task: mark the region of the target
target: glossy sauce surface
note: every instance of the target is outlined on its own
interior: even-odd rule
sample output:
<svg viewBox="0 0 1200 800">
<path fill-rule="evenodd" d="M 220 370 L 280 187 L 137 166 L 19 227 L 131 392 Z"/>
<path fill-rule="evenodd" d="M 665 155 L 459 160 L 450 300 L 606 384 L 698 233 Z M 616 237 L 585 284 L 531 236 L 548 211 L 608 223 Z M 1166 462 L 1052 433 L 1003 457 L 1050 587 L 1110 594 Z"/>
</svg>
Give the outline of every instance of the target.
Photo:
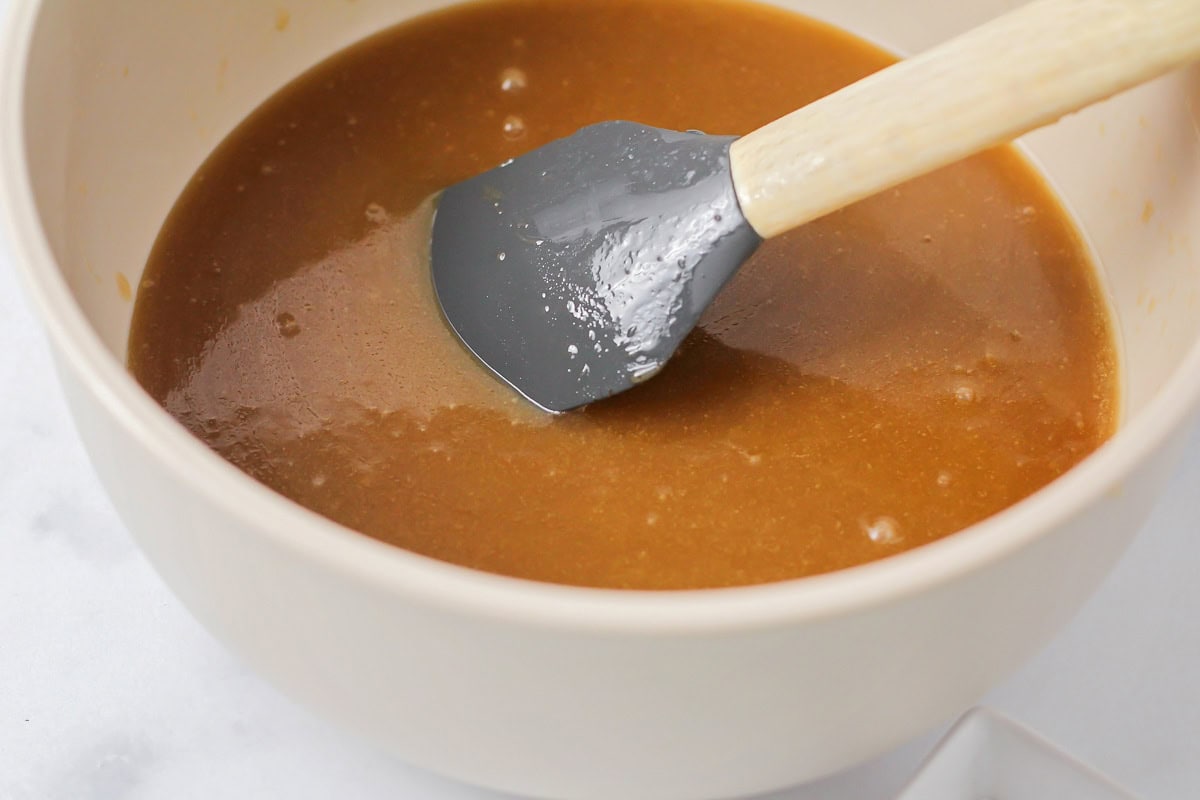
<svg viewBox="0 0 1200 800">
<path fill-rule="evenodd" d="M 891 62 L 891 57 L 845 34 L 778 9 L 738 3 L 671 0 L 507 0 L 449 10 L 393 28 L 342 52 L 280 91 L 225 141 L 197 173 L 163 227 L 138 289 L 129 353 L 130 370 L 164 407 L 217 452 L 268 486 L 351 528 L 413 551 L 479 569 L 540 580 L 594 586 L 670 589 L 768 582 L 838 569 L 900 552 L 950 534 L 1023 498 L 1070 468 L 1113 432 L 1117 410 L 1117 375 L 1106 309 L 1084 247 L 1045 185 L 1012 149 L 993 150 L 769 241 L 716 300 L 700 326 L 659 376 L 620 397 L 554 418 L 534 410 L 480 368 L 447 331 L 434 302 L 426 258 L 434 192 L 591 122 L 618 117 L 670 128 L 741 134 Z"/>
</svg>

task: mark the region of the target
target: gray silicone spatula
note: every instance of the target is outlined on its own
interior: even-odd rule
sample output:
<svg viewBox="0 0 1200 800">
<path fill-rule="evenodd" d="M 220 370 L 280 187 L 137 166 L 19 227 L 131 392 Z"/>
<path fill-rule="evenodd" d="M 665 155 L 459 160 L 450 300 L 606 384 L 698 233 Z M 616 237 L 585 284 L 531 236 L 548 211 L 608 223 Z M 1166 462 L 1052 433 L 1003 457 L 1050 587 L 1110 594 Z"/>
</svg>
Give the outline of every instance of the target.
<svg viewBox="0 0 1200 800">
<path fill-rule="evenodd" d="M 1038 0 L 939 46 L 875 74 L 738 139 L 662 130 L 626 122 L 594 125 L 446 190 L 438 203 L 432 238 L 432 278 L 446 318 L 468 348 L 487 366 L 535 404 L 552 411 L 567 410 L 623 391 L 658 372 L 716 294 L 762 241 L 836 209 L 1047 123 L 1065 114 L 1200 57 L 1200 0 Z"/>
</svg>

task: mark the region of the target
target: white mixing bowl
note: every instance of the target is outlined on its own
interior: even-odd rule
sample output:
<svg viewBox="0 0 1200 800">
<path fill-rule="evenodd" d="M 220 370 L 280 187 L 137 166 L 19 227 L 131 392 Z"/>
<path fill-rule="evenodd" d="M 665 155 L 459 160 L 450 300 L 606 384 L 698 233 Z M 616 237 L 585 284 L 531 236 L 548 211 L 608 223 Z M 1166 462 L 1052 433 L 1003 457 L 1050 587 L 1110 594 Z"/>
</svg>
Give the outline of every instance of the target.
<svg viewBox="0 0 1200 800">
<path fill-rule="evenodd" d="M 290 696 L 414 763 L 474 783 L 535 795 L 584 798 L 687 798 L 742 795 L 804 781 L 872 756 L 961 711 L 1050 639 L 1107 573 L 1146 515 L 1182 447 L 1200 392 L 1200 147 L 1200 70 L 1175 74 L 1072 118 L 1026 142 L 1086 229 L 1104 267 L 1124 347 L 1126 392 L 1124 428 L 1109 444 L 1047 489 L 963 533 L 898 557 L 826 576 L 753 588 L 654 594 L 565 588 L 480 574 L 378 544 L 306 511 L 248 479 L 193 438 L 143 393 L 122 367 L 132 303 L 117 288 L 120 273 L 135 287 L 156 231 L 189 176 L 224 135 L 262 100 L 304 68 L 379 27 L 441 4 L 432 0 L 256 0 L 76 2 L 16 2 L 3 34 L 0 123 L 0 208 L 34 305 L 49 332 L 67 398 L 99 474 L 126 523 L 166 581 L 202 623 Z M 1012 0 L 795 0 L 790 4 L 904 51 L 917 50 L 1012 7 Z"/>
</svg>

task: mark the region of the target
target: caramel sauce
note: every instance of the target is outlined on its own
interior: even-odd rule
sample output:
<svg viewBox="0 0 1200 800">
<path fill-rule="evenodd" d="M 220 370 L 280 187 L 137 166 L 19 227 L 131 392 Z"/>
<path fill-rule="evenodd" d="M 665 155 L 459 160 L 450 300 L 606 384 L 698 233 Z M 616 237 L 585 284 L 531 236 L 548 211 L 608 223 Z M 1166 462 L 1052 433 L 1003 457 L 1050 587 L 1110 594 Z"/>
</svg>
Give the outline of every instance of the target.
<svg viewBox="0 0 1200 800">
<path fill-rule="evenodd" d="M 161 232 L 139 286 L 129 348 L 129 368 L 150 394 L 210 447 L 267 486 L 346 526 L 412 551 L 483 570 L 538 580 L 593 586 L 666 589 L 729 586 L 795 578 L 859 564 L 933 541 L 993 514 L 1052 481 L 1098 446 L 1116 427 L 1117 371 L 1106 309 L 1086 248 L 1043 181 L 1013 149 L 999 148 L 854 206 L 767 243 L 727 287 L 662 375 L 617 398 L 555 418 L 536 411 L 485 372 L 446 330 L 432 294 L 427 261 L 432 196 L 440 189 L 589 123 L 617 117 L 669 128 L 741 134 L 893 61 L 889 55 L 840 31 L 779 9 L 743 3 L 670 0 L 507 0 L 452 8 L 387 30 L 332 57 L 277 93 L 221 144 L 188 185 Z"/>
</svg>

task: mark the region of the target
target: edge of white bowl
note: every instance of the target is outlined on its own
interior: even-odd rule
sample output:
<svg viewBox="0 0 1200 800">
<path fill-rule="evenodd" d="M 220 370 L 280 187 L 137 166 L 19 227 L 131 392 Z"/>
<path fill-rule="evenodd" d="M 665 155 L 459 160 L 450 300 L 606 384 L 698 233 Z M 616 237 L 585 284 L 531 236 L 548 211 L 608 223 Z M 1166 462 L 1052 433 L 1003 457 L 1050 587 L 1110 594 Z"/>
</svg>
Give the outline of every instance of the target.
<svg viewBox="0 0 1200 800">
<path fill-rule="evenodd" d="M 1028 544 L 1084 508 L 1092 499 L 1119 486 L 1125 474 L 1157 449 L 1185 423 L 1200 401 L 1200 341 L 1195 343 L 1179 367 L 1148 406 L 1089 457 L 1048 486 L 1007 509 L 947 538 L 865 565 L 813 577 L 748 587 L 656 592 L 569 587 L 495 575 L 434 560 L 371 539 L 311 512 L 249 478 L 200 442 L 147 395 L 91 327 L 61 274 L 38 217 L 25 160 L 23 75 L 39 4 L 15 1 L 0 26 L 0 216 L 28 297 L 61 358 L 132 438 L 152 453 L 174 478 L 191 484 L 211 503 L 284 546 L 351 577 L 416 601 L 465 613 L 534 625 L 649 635 L 757 628 L 822 618 L 859 609 L 918 592 L 971 571 Z"/>
</svg>

